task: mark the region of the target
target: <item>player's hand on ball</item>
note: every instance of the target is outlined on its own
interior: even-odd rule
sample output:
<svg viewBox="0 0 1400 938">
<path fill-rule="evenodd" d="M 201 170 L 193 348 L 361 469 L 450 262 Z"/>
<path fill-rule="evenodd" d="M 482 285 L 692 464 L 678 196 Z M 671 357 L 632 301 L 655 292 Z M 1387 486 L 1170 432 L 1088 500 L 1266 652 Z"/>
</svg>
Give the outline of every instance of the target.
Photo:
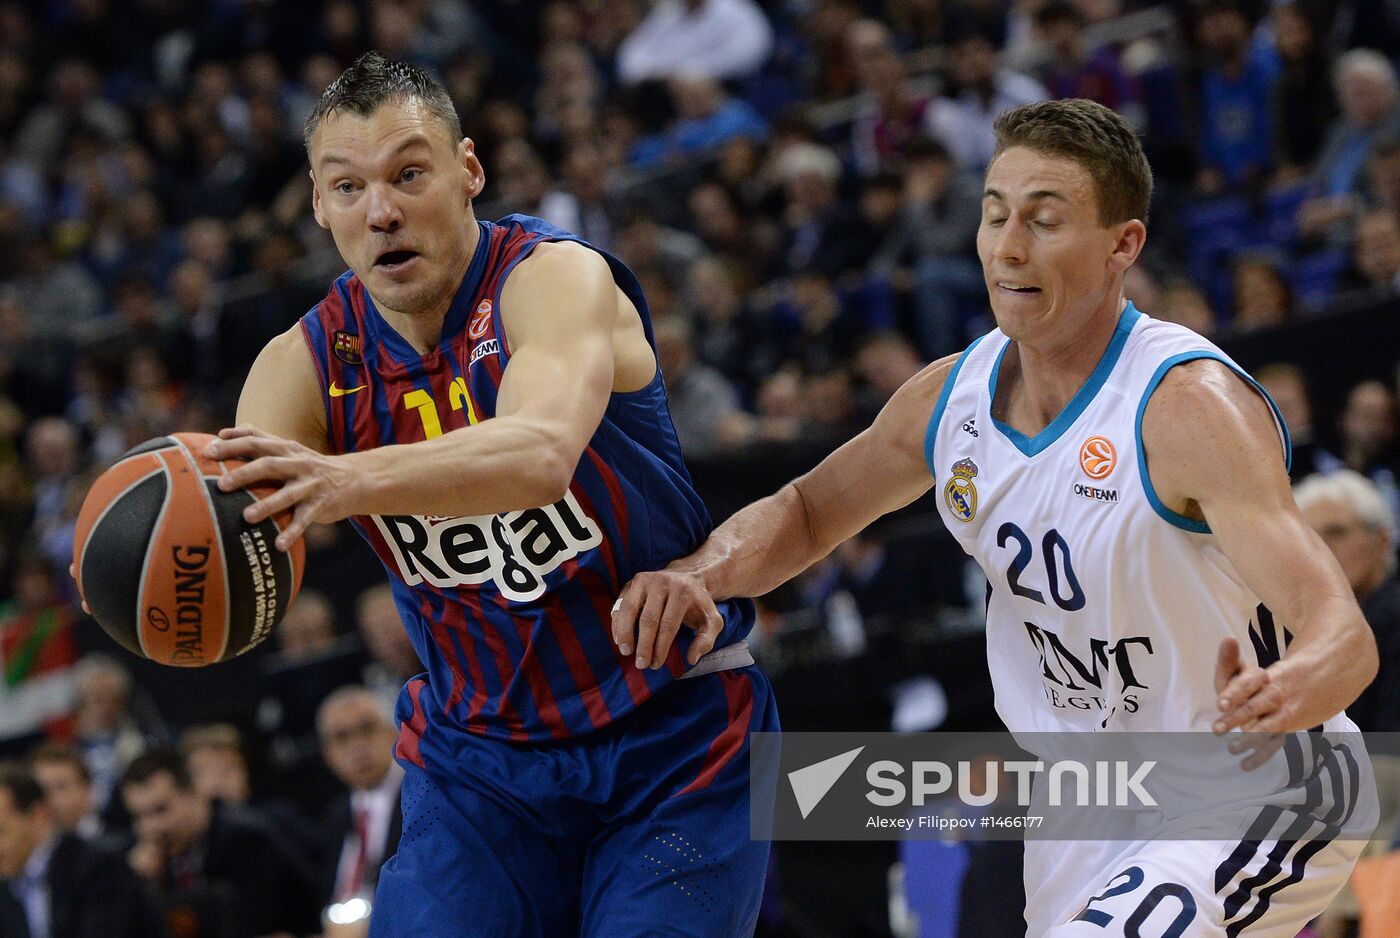
<svg viewBox="0 0 1400 938">
<path fill-rule="evenodd" d="M 330 523 L 341 520 L 352 512 L 342 504 L 351 472 L 343 459 L 319 453 L 298 442 L 275 436 L 248 425 L 220 430 L 219 440 L 206 447 L 205 457 L 220 460 L 249 460 L 243 464 L 231 467 L 218 484 L 222 490 L 229 491 L 267 482 L 282 482 L 278 490 L 259 499 L 244 512 L 245 521 L 257 523 L 289 508 L 293 510 L 292 521 L 276 539 L 277 549 L 289 550 L 313 522 Z"/>
<path fill-rule="evenodd" d="M 1215 684 L 1221 715 L 1212 728 L 1219 736 L 1237 728 L 1243 732 L 1229 743 L 1230 754 L 1251 753 L 1240 765 L 1244 770 L 1249 771 L 1268 761 L 1283 745 L 1284 733 L 1289 729 L 1290 715 L 1289 701 L 1274 672 L 1243 660 L 1239 642 L 1233 638 L 1226 638 L 1221 642 L 1216 663 Z"/>
<path fill-rule="evenodd" d="M 699 577 L 691 573 L 663 570 L 638 574 L 624 589 L 613 609 L 612 628 L 614 640 L 623 656 L 632 654 L 634 636 L 637 668 L 661 667 L 666 660 L 679 627 L 683 624 L 697 631 L 686 658 L 691 666 L 712 649 L 724 626 L 724 621 Z"/>
</svg>

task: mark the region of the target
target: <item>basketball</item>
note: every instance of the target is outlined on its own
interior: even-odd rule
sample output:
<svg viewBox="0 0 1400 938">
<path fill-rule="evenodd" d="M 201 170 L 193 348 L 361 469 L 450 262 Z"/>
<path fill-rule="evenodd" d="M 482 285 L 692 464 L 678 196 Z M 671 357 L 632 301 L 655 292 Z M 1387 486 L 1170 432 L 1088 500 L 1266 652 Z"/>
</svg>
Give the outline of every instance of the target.
<svg viewBox="0 0 1400 938">
<path fill-rule="evenodd" d="M 74 565 L 80 594 L 105 632 L 132 653 L 169 666 L 200 667 L 234 658 L 266 639 L 296 596 L 304 567 L 305 548 L 301 539 L 286 553 L 276 550 L 274 540 L 290 517 L 285 513 L 253 525 L 244 521 L 242 510 L 274 488 L 262 487 L 225 492 L 217 488 L 223 464 L 202 457 L 203 448 L 215 437 L 200 433 L 177 433 L 147 441 L 126 453 L 94 482 L 81 507 L 74 537 Z"/>
</svg>

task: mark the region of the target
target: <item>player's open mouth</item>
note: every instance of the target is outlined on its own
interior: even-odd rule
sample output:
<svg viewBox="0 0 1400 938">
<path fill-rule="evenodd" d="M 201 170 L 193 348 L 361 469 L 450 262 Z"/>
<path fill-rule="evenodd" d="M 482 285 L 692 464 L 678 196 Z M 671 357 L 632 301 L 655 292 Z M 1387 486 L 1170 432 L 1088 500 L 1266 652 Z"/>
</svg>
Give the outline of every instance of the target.
<svg viewBox="0 0 1400 938">
<path fill-rule="evenodd" d="M 409 250 L 397 250 L 383 253 L 375 260 L 374 268 L 387 273 L 394 273 L 403 269 L 419 256 L 417 252 Z"/>
<path fill-rule="evenodd" d="M 1041 292 L 1039 287 L 1015 284 L 1010 282 L 998 281 L 996 285 L 1001 289 L 1010 292 L 1022 295 L 1033 295 Z"/>
</svg>

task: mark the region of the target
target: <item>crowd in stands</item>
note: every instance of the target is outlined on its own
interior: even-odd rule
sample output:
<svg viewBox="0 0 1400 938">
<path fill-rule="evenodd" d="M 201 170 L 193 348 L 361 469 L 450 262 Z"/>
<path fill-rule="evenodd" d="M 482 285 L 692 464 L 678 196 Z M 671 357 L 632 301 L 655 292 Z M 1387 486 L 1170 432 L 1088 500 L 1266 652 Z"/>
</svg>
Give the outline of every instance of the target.
<svg viewBox="0 0 1400 938">
<path fill-rule="evenodd" d="M 318 302 L 344 264 L 312 214 L 301 124 L 325 86 L 368 48 L 423 66 L 446 84 L 487 172 L 478 218 L 535 213 L 625 260 L 644 284 L 678 433 L 703 491 L 715 506 L 736 474 L 807 464 L 859 431 L 904 380 L 992 327 L 975 246 L 994 118 L 1005 108 L 1051 97 L 1090 97 L 1118 110 L 1139 130 L 1157 178 L 1148 246 L 1126 289 L 1143 312 L 1181 323 L 1226 345 L 1280 336 L 1282 352 L 1257 373 L 1288 419 L 1304 511 L 1340 560 L 1382 643 L 1382 674 L 1355 711 L 1363 729 L 1400 731 L 1400 588 L 1395 577 L 1400 351 L 1356 335 L 1347 369 L 1319 366 L 1289 332 L 1318 321 L 1345 333 L 1356 310 L 1400 312 L 1400 21 L 1396 4 L 1351 0 L 602 0 L 258 0 L 0 0 L 0 389 L 0 754 L 26 760 L 0 769 L 0 935 L 228 937 L 319 933 L 326 904 L 368 894 L 399 833 L 392 705 L 403 680 L 421 669 L 373 558 L 343 525 L 309 531 L 308 588 L 252 666 L 236 708 L 151 691 L 129 658 L 80 613 L 69 573 L 75 513 L 94 476 L 129 447 L 172 430 L 212 432 L 230 423 L 240 384 L 260 348 Z M 784 633 L 816 620 L 825 653 L 860 656 L 869 621 L 974 619 L 983 588 L 926 514 L 897 536 L 859 536 L 765 604 L 759 653 L 779 662 Z M 764 909 L 767 934 L 825 932 L 776 904 Z"/>
</svg>

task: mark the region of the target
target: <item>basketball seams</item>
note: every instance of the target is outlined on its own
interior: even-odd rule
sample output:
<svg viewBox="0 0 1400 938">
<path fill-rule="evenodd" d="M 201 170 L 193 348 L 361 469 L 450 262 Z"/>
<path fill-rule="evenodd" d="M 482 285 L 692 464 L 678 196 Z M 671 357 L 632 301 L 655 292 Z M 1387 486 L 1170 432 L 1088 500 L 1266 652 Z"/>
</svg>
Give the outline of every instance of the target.
<svg viewBox="0 0 1400 938">
<path fill-rule="evenodd" d="M 222 524 L 205 481 L 209 477 L 205 475 L 198 458 L 178 434 L 173 437 L 192 468 L 198 481 L 197 487 L 206 505 L 214 536 L 210 538 L 217 550 L 217 563 L 213 568 L 222 570 L 223 602 L 223 632 L 220 649 L 210 660 L 214 662 L 222 661 L 227 651 L 232 625 L 232 609 L 230 591 L 230 580 L 232 573 L 228 566 L 229 562 L 224 550 Z"/>
<path fill-rule="evenodd" d="M 151 657 L 145 638 L 145 620 L 142 613 L 148 582 L 148 575 L 152 558 L 159 540 L 158 533 L 162 527 L 163 521 L 174 495 L 175 480 L 166 462 L 156 455 L 159 466 L 158 471 L 165 475 L 166 484 L 160 508 L 151 527 L 151 536 L 147 542 L 138 582 L 136 606 L 134 622 L 136 638 L 144 655 Z M 103 514 L 120 501 L 120 496 L 111 502 Z"/>
<path fill-rule="evenodd" d="M 171 499 L 171 480 L 165 469 L 165 463 L 152 451 L 139 453 L 131 459 L 154 455 L 156 468 L 130 483 L 109 499 L 87 530 L 87 535 L 83 540 L 83 550 L 78 551 L 78 594 L 83 594 L 84 566 L 87 562 L 87 550 L 92 541 L 92 537 L 115 507 L 142 483 L 147 482 L 154 476 L 165 475 L 165 495 L 161 505 L 161 514 L 155 517 L 155 524 L 160 524 L 160 519 Z M 141 646 L 141 652 L 146 652 L 146 640 L 141 629 L 141 597 L 146 591 L 146 564 L 151 562 L 151 545 L 146 545 L 146 558 L 141 565 L 141 580 L 136 592 L 136 640 Z M 108 470 L 115 468 L 126 459 L 118 459 Z"/>
</svg>

